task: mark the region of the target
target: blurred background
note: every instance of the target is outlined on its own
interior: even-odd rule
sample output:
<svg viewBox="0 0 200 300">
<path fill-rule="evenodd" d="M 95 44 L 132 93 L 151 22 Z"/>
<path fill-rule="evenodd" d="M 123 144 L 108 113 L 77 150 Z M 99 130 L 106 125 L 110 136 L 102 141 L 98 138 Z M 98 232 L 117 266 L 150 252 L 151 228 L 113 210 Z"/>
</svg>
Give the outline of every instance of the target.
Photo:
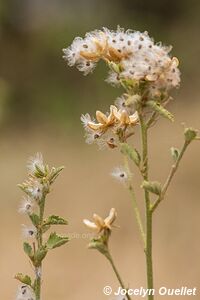
<svg viewBox="0 0 200 300">
<path fill-rule="evenodd" d="M 88 241 L 85 235 L 88 231 L 82 224 L 82 219 L 91 217 L 94 211 L 105 217 L 111 207 L 117 208 L 119 229 L 114 231 L 111 241 L 111 250 L 124 279 L 131 288 L 145 286 L 144 257 L 127 192 L 109 176 L 112 168 L 121 163 L 121 157 L 114 151 L 98 151 L 95 146 L 89 146 L 84 143 L 83 131 L 80 121 L 80 114 L 88 112 L 94 115 L 96 108 L 106 111 L 111 103 L 122 92 L 105 83 L 106 72 L 104 64 L 100 64 L 92 75 L 85 77 L 75 69 L 69 68 L 62 58 L 62 48 L 69 46 L 75 36 L 83 36 L 85 32 L 105 26 L 114 29 L 119 26 L 142 31 L 146 30 L 158 41 L 173 45 L 173 54 L 179 58 L 182 75 L 182 87 L 173 94 L 175 99 L 168 109 L 175 113 L 176 121 L 172 124 L 165 120 L 161 120 L 158 127 L 152 129 L 150 150 L 152 179 L 163 182 L 172 163 L 169 151 L 170 146 L 180 147 L 183 139 L 183 121 L 188 126 L 193 126 L 200 129 L 200 104 L 199 100 L 200 70 L 200 42 L 199 38 L 200 18 L 200 2 L 196 0 L 154 0 L 150 1 L 134 0 L 112 0 L 108 1 L 86 0 L 82 1 L 46 0 L 0 0 L 0 164 L 1 168 L 0 197 L 1 224 L 0 229 L 1 240 L 0 245 L 0 299 L 15 299 L 17 283 L 13 278 L 16 272 L 33 272 L 22 250 L 21 224 L 27 224 L 26 216 L 18 215 L 17 211 L 22 195 L 16 185 L 26 177 L 26 164 L 27 158 L 40 150 L 49 164 L 57 166 L 65 164 L 65 170 L 57 181 L 49 198 L 47 213 L 61 214 L 68 219 L 70 225 L 66 228 L 59 228 L 60 232 L 68 233 L 72 240 L 69 244 L 49 254 L 44 265 L 44 274 L 43 299 L 53 300 L 106 299 L 102 292 L 104 285 L 110 285 L 115 289 L 118 285 L 110 267 L 104 258 L 94 251 L 86 249 Z M 164 202 L 156 213 L 154 223 L 154 266 L 156 287 L 164 286 L 177 288 L 183 286 L 199 288 L 200 266 L 199 256 L 200 246 L 200 228 L 199 215 L 200 211 L 199 186 L 200 171 L 199 156 L 199 143 L 194 143 L 188 151 Z M 137 189 L 140 205 L 143 210 L 141 191 Z M 135 182 L 139 184 L 140 178 L 133 168 Z M 138 134 L 134 141 L 138 145 Z"/>
</svg>

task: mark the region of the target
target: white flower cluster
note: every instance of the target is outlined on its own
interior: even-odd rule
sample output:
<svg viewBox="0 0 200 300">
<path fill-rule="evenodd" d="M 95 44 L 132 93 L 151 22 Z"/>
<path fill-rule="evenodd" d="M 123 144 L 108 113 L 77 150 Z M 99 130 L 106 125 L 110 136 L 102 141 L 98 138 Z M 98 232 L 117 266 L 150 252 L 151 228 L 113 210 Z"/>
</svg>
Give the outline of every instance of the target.
<svg viewBox="0 0 200 300">
<path fill-rule="evenodd" d="M 178 58 L 168 55 L 172 48 L 171 46 L 168 47 L 164 46 L 160 43 L 154 43 L 154 39 L 150 38 L 147 32 L 132 31 L 119 28 L 115 31 L 104 28 L 101 30 L 97 30 L 87 33 L 84 38 L 76 37 L 70 47 L 64 49 L 64 57 L 70 66 L 75 66 L 86 75 L 92 71 L 99 60 L 102 59 L 107 62 L 113 62 L 120 67 L 116 70 L 112 69 L 109 73 L 108 82 L 115 85 L 119 85 L 122 79 L 136 81 L 145 81 L 149 83 L 149 88 L 152 94 L 156 94 L 160 90 L 167 90 L 179 86 L 180 80 L 180 72 L 178 68 Z"/>
<path fill-rule="evenodd" d="M 30 287 L 26 285 L 23 285 L 19 287 L 17 294 L 16 300 L 33 300 L 37 299 L 35 297 L 35 295 L 33 291 Z"/>
</svg>

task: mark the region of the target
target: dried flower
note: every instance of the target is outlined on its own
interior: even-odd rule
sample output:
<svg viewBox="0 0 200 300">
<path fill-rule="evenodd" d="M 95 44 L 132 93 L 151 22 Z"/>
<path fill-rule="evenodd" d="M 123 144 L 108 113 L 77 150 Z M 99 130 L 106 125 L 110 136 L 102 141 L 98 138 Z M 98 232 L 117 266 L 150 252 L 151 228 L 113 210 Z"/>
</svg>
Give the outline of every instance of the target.
<svg viewBox="0 0 200 300">
<path fill-rule="evenodd" d="M 83 220 L 83 223 L 89 228 L 98 232 L 99 233 L 105 229 L 111 230 L 111 227 L 117 216 L 115 208 L 112 208 L 107 218 L 103 219 L 99 216 L 97 214 L 93 214 L 94 223 L 86 219 Z"/>
<path fill-rule="evenodd" d="M 63 50 L 65 58 L 70 66 L 75 66 L 86 75 L 92 71 L 96 65 L 97 62 L 101 59 L 109 63 L 113 63 L 120 66 L 115 68 L 111 67 L 110 69 L 108 81 L 112 84 L 120 85 L 121 80 L 131 80 L 135 82 L 140 81 L 145 81 L 149 83 L 149 87 L 152 93 L 155 93 L 163 89 L 166 90 L 179 86 L 180 80 L 180 72 L 178 68 L 178 59 L 175 57 L 170 57 L 169 53 L 173 47 L 168 47 L 164 46 L 160 43 L 154 43 L 153 39 L 149 37 L 147 32 L 132 31 L 130 30 L 125 31 L 123 28 L 118 27 L 117 31 L 113 31 L 106 28 L 87 33 L 84 38 L 75 38 L 71 46 Z"/>
<path fill-rule="evenodd" d="M 92 130 L 96 131 L 105 132 L 109 127 L 114 125 L 116 123 L 116 119 L 115 115 L 117 111 L 117 109 L 115 106 L 111 105 L 110 108 L 110 112 L 108 116 L 100 111 L 96 111 L 96 118 L 99 123 L 95 123 L 94 121 L 91 121 L 87 123 L 87 127 Z"/>
<path fill-rule="evenodd" d="M 132 128 L 138 124 L 138 113 L 129 114 L 128 111 L 119 109 L 115 105 L 110 105 L 110 114 L 105 114 L 99 111 L 96 112 L 96 116 L 97 122 L 95 120 L 91 121 L 92 120 L 89 114 L 82 115 L 81 119 L 83 123 L 86 133 L 86 141 L 88 144 L 97 143 L 101 149 L 106 147 L 110 149 L 117 147 L 118 142 L 121 137 L 120 132 L 122 131 L 124 137 L 129 137 L 129 133 L 125 134 L 131 128 Z"/>
</svg>

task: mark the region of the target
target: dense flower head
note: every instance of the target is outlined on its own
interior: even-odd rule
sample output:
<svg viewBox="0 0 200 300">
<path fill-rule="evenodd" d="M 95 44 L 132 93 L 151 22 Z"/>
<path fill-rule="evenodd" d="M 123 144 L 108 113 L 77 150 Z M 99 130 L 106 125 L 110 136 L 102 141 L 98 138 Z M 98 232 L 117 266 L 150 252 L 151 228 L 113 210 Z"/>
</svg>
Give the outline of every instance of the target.
<svg viewBox="0 0 200 300">
<path fill-rule="evenodd" d="M 155 94 L 162 89 L 167 90 L 179 86 L 180 80 L 180 72 L 178 68 L 178 58 L 170 56 L 171 46 L 165 46 L 160 43 L 155 43 L 153 39 L 149 37 L 148 32 L 143 32 L 128 30 L 126 31 L 122 28 L 118 27 L 116 31 L 105 28 L 87 33 L 84 38 L 76 37 L 70 47 L 64 49 L 64 57 L 70 66 L 75 66 L 86 75 L 94 69 L 99 60 L 103 60 L 107 62 L 111 69 L 107 81 L 115 85 L 120 84 L 122 80 L 141 81 L 148 82 L 151 93 Z"/>
</svg>

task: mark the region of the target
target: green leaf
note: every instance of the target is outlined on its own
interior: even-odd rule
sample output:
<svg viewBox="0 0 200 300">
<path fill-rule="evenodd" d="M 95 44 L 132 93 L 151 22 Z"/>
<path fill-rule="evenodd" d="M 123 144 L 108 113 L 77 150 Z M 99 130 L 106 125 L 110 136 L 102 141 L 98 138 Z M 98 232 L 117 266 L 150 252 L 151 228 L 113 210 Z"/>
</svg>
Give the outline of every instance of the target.
<svg viewBox="0 0 200 300">
<path fill-rule="evenodd" d="M 127 156 L 138 166 L 140 165 L 141 159 L 140 155 L 136 149 L 131 147 L 130 145 L 126 143 L 122 143 L 121 146 L 121 153 L 122 153 Z"/>
<path fill-rule="evenodd" d="M 59 216 L 55 215 L 50 215 L 52 216 L 49 216 L 44 222 L 45 227 L 47 225 L 66 225 L 68 224 L 67 220 L 66 220 Z"/>
<path fill-rule="evenodd" d="M 37 227 L 39 225 L 40 221 L 40 219 L 38 215 L 34 213 L 30 214 L 29 216 L 34 226 Z"/>
<path fill-rule="evenodd" d="M 19 273 L 15 275 L 15 279 L 19 280 L 20 282 L 26 285 L 32 286 L 31 285 L 31 279 L 28 275 L 24 275 L 21 273 Z"/>
<path fill-rule="evenodd" d="M 180 153 L 179 149 L 172 147 L 170 148 L 172 149 L 170 149 L 172 157 L 175 163 L 178 159 L 180 154 Z"/>
<path fill-rule="evenodd" d="M 35 266 L 39 266 L 42 261 L 45 257 L 48 251 L 47 247 L 45 246 L 43 246 L 39 248 L 36 252 L 34 258 L 35 258 L 34 263 Z"/>
<path fill-rule="evenodd" d="M 32 248 L 30 244 L 26 242 L 24 242 L 23 247 L 25 253 L 32 259 L 33 257 L 33 252 Z"/>
<path fill-rule="evenodd" d="M 50 229 L 50 225 L 45 225 L 45 223 L 42 227 L 42 233 L 44 233 Z"/>
<path fill-rule="evenodd" d="M 159 103 L 154 101 L 148 101 L 146 104 L 147 106 L 152 108 L 153 110 L 157 112 L 164 117 L 170 120 L 170 121 L 174 121 L 174 116 L 166 109 Z"/>
<path fill-rule="evenodd" d="M 161 185 L 159 182 L 155 181 L 149 182 L 151 181 L 144 181 L 141 186 L 143 188 L 147 191 L 148 191 L 157 195 L 160 195 L 162 190 Z"/>
<path fill-rule="evenodd" d="M 63 245 L 69 241 L 69 238 L 66 236 L 61 236 L 57 234 L 54 232 L 55 233 L 51 233 L 47 241 L 46 245 L 48 249 L 53 249 L 57 247 L 61 247 L 59 246 Z"/>
</svg>

